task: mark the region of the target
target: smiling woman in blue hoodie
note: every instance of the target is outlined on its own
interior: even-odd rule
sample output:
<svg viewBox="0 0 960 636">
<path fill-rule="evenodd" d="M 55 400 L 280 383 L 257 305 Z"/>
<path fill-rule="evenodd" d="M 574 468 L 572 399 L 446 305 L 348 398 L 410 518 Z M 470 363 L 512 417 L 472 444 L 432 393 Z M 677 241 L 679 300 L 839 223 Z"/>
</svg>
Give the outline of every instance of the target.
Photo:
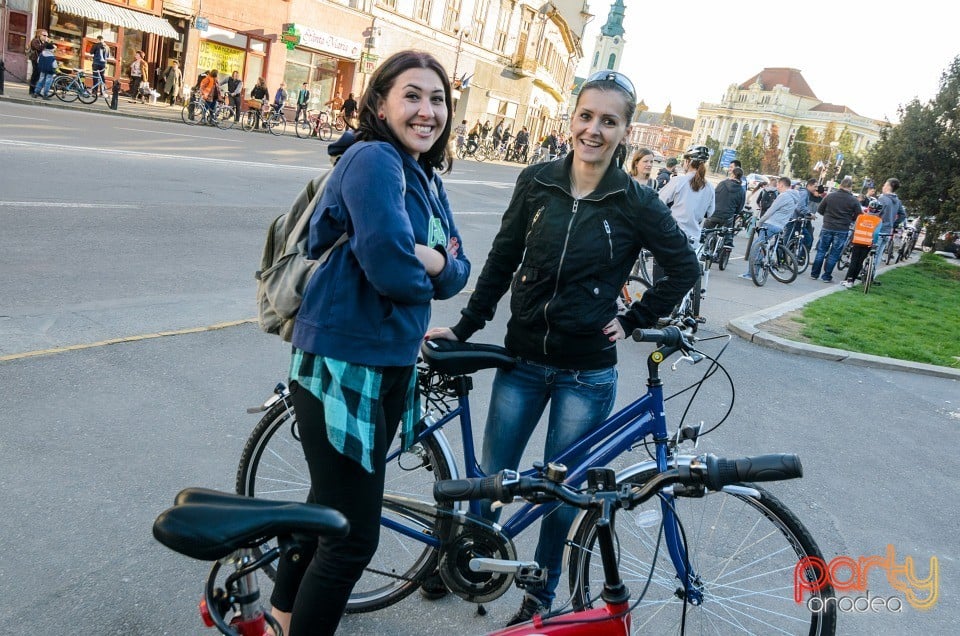
<svg viewBox="0 0 960 636">
<path fill-rule="evenodd" d="M 310 225 L 308 251 L 316 259 L 346 232 L 349 241 L 335 250 L 308 283 L 294 329 L 291 373 L 291 392 L 312 484 L 309 501 L 339 509 L 351 523 L 351 533 L 344 539 L 323 538 L 311 558 L 295 565 L 282 560 L 271 600 L 286 635 L 332 634 L 336 629 L 350 593 L 374 553 L 378 542 L 386 450 L 399 427 L 404 440 L 410 440 L 419 413 L 415 368 L 420 343 L 429 324 L 431 300 L 451 298 L 465 286 L 470 271 L 437 169 L 449 164 L 446 149 L 451 127 L 451 91 L 445 70 L 430 54 L 408 51 L 393 55 L 378 68 L 361 100 L 357 141 L 345 151 L 330 177 Z"/>
</svg>

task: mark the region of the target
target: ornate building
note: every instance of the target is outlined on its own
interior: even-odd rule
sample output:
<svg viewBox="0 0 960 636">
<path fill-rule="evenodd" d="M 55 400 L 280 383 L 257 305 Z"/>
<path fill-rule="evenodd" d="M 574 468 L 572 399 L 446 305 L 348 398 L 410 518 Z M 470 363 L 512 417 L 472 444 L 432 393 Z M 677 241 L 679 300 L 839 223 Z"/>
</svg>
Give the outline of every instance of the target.
<svg viewBox="0 0 960 636">
<path fill-rule="evenodd" d="M 786 163 L 788 140 L 802 125 L 822 134 L 829 123 L 833 123 L 838 134 L 845 130 L 852 136 L 854 152 L 862 153 L 879 139 L 879 134 L 884 122 L 861 116 L 845 106 L 823 102 L 814 93 L 799 70 L 790 68 L 766 68 L 740 84 L 730 84 L 720 104 L 701 102 L 693 132 L 694 143 L 704 143 L 708 136 L 719 141 L 722 148 L 736 148 L 745 133 L 758 134 L 769 132 L 776 125 L 778 132 L 781 155 Z"/>
<path fill-rule="evenodd" d="M 622 0 L 616 0 L 610 9 L 607 20 L 601 29 L 596 41 L 593 55 L 588 76 L 599 70 L 618 70 L 622 57 L 625 44 L 623 22 L 625 8 Z"/>
</svg>

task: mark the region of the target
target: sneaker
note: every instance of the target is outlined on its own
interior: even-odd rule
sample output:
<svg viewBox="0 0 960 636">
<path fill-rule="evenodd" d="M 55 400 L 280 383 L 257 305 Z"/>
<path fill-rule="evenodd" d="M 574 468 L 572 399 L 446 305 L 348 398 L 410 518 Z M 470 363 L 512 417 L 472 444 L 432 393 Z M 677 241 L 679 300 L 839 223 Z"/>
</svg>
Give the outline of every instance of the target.
<svg viewBox="0 0 960 636">
<path fill-rule="evenodd" d="M 811 280 L 815 281 L 819 280 L 819 276 L 817 275 L 811 275 Z"/>
<path fill-rule="evenodd" d="M 833 281 L 832 277 L 828 278 L 824 277 L 820 279 L 823 283 L 832 283 Z"/>
<path fill-rule="evenodd" d="M 744 274 L 740 274 L 739 277 L 747 280 L 751 280 L 752 282 L 752 276 L 748 273 L 742 273 Z"/>
<path fill-rule="evenodd" d="M 841 287 L 845 289 L 849 289 L 853 287 L 853 282 L 845 280 L 840 283 Z"/>
<path fill-rule="evenodd" d="M 422 581 L 419 590 L 422 597 L 427 600 L 436 600 L 444 597 L 449 593 L 438 571 L 436 570 Z"/>
<path fill-rule="evenodd" d="M 549 607 L 545 606 L 535 598 L 525 595 L 520 608 L 508 622 L 506 625 L 507 627 L 529 621 L 537 614 L 543 614 L 549 611 Z"/>
</svg>

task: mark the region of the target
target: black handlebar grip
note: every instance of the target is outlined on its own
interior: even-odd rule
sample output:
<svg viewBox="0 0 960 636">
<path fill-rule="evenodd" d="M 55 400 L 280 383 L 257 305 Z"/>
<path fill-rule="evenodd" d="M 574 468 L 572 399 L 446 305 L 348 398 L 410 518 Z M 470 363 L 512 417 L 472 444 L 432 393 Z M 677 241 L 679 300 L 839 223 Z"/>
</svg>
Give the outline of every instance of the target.
<svg viewBox="0 0 960 636">
<path fill-rule="evenodd" d="M 802 477 L 803 471 L 799 457 L 794 454 L 771 454 L 732 460 L 708 456 L 707 461 L 708 472 L 704 483 L 710 490 L 718 490 L 725 486 L 739 482 L 777 481 Z"/>
<path fill-rule="evenodd" d="M 502 485 L 502 481 L 499 474 L 482 478 L 473 478 L 454 480 L 442 480 L 435 483 L 433 491 L 435 500 L 441 503 L 464 500 L 487 499 L 502 500 L 507 496 Z M 505 501 L 511 501 L 513 496 L 509 496 Z"/>
<path fill-rule="evenodd" d="M 661 329 L 637 329 L 633 331 L 632 336 L 635 341 L 640 342 L 652 342 L 669 346 L 678 346 L 682 341 L 683 334 L 679 328 L 674 326 L 668 326 Z"/>
</svg>

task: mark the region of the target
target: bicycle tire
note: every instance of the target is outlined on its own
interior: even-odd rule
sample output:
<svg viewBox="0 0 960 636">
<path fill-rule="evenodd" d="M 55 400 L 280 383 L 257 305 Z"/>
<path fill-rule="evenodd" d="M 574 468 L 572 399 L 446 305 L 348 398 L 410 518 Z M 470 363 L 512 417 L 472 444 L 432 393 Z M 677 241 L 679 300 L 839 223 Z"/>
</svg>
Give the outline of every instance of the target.
<svg viewBox="0 0 960 636">
<path fill-rule="evenodd" d="M 809 598 L 819 598 L 824 612 L 813 612 L 808 605 L 795 603 L 793 588 L 787 580 L 803 557 L 824 558 L 815 540 L 796 515 L 768 491 L 754 484 L 738 484 L 759 494 L 731 491 L 709 492 L 703 497 L 674 497 L 673 504 L 686 535 L 688 558 L 700 583 L 704 601 L 698 605 L 686 603 L 676 594 L 680 584 L 663 538 L 648 590 L 633 612 L 632 633 L 668 634 L 691 633 L 799 633 L 799 626 L 809 624 L 809 635 L 832 636 L 836 630 L 835 590 L 828 584 Z M 634 594 L 642 592 L 648 576 L 662 518 L 660 499 L 655 498 L 628 511 L 618 511 L 614 539 L 623 581 Z M 582 517 L 574 533 L 568 561 L 568 583 L 575 612 L 593 607 L 603 588 L 603 574 L 596 542 L 596 528 L 601 512 L 593 509 Z M 626 479 L 622 483 L 643 484 L 657 472 L 653 468 Z"/>
<path fill-rule="evenodd" d="M 78 96 L 75 90 L 71 89 L 72 83 L 72 78 L 66 75 L 62 75 L 54 79 L 50 87 L 50 91 L 59 99 L 64 102 L 70 103 L 76 100 Z"/>
<path fill-rule="evenodd" d="M 257 122 L 257 111 L 253 110 L 248 110 L 242 115 L 241 120 L 241 126 L 243 130 L 248 132 L 253 130 Z"/>
<path fill-rule="evenodd" d="M 325 141 L 331 141 L 333 134 L 333 130 L 332 126 L 328 124 L 322 124 L 319 130 L 319 134 L 321 139 Z"/>
<path fill-rule="evenodd" d="M 724 246 L 721 253 L 718 263 L 718 266 L 721 271 L 725 270 L 729 263 L 730 255 L 732 251 L 732 247 Z"/>
<path fill-rule="evenodd" d="M 95 103 L 97 101 L 98 97 L 97 93 L 85 85 L 82 81 L 78 80 L 77 97 L 81 103 L 88 105 Z"/>
<path fill-rule="evenodd" d="M 756 286 L 761 287 L 766 283 L 768 270 L 767 263 L 767 245 L 761 245 L 757 251 L 754 259 L 750 261 L 749 266 L 750 274 L 753 281 Z"/>
<path fill-rule="evenodd" d="M 298 138 L 309 138 L 312 133 L 313 127 L 312 122 L 305 120 L 298 120 L 295 124 L 295 133 Z"/>
<path fill-rule="evenodd" d="M 242 495 L 277 500 L 305 502 L 310 486 L 309 473 L 296 428 L 296 420 L 290 399 L 279 401 L 268 410 L 254 428 L 243 449 L 236 476 L 236 492 Z M 354 588 L 345 611 L 349 613 L 369 612 L 397 603 L 417 589 L 424 577 L 437 568 L 438 552 L 425 544 L 381 526 L 380 544 L 377 552 Z M 384 491 L 431 501 L 433 481 L 453 477 L 438 440 L 431 436 L 414 445 L 387 466 Z M 384 502 L 385 514 L 402 518 L 407 525 L 412 521 L 409 513 Z M 263 570 L 272 581 L 276 575 L 275 562 L 264 566 Z M 275 544 L 270 542 L 253 549 L 257 557 Z M 426 522 L 417 522 L 425 533 L 433 531 Z"/>
<path fill-rule="evenodd" d="M 192 110 L 189 102 L 183 106 L 181 113 L 181 118 L 184 123 L 191 126 L 199 124 L 203 117 L 203 108 L 194 104 Z"/>
<path fill-rule="evenodd" d="M 642 249 L 631 271 L 630 276 L 638 279 L 644 283 L 648 288 L 653 286 L 652 276 L 651 276 L 649 263 L 652 259 L 652 255 L 647 249 Z"/>
<path fill-rule="evenodd" d="M 798 270 L 796 259 L 793 252 L 782 244 L 778 243 L 775 249 L 774 257 L 770 264 L 770 274 L 778 281 L 785 284 L 791 283 L 797 278 Z"/>
<path fill-rule="evenodd" d="M 265 121 L 265 125 L 270 134 L 277 136 L 285 134 L 286 124 L 286 120 L 282 117 L 272 117 Z"/>
<path fill-rule="evenodd" d="M 889 236 L 887 242 L 884 248 L 883 259 L 882 259 L 885 265 L 889 265 L 893 259 L 894 236 Z"/>
<path fill-rule="evenodd" d="M 232 128 L 235 124 L 233 107 L 223 105 L 219 105 L 216 109 L 214 115 L 214 122 L 217 128 L 223 130 Z"/>
<path fill-rule="evenodd" d="M 870 288 L 872 284 L 875 273 L 876 255 L 871 253 L 866 258 L 864 262 L 863 291 L 865 295 L 869 293 Z"/>
<path fill-rule="evenodd" d="M 848 265 L 849 266 L 852 248 L 850 243 L 847 243 L 844 247 L 840 255 L 839 259 L 837 263 L 837 268 L 842 271 L 847 269 Z"/>
<path fill-rule="evenodd" d="M 800 239 L 794 239 L 786 246 L 793 252 L 796 261 L 798 274 L 803 274 L 808 268 L 810 264 L 809 252 L 806 245 Z"/>
</svg>

